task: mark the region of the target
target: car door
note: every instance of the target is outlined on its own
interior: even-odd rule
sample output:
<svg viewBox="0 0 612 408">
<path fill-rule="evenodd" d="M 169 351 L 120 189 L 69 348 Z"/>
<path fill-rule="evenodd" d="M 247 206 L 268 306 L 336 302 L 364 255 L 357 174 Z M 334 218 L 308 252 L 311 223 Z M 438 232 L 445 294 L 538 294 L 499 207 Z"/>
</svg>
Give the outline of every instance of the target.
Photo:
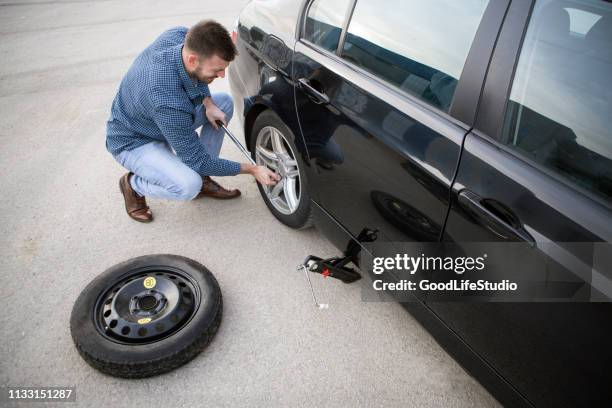
<svg viewBox="0 0 612 408">
<path fill-rule="evenodd" d="M 552 273 L 583 285 L 580 302 L 564 303 L 493 303 L 427 302 L 430 308 L 523 396 L 535 406 L 605 406 L 612 400 L 610 366 L 612 359 L 609 342 L 612 332 L 609 322 L 612 311 L 610 303 L 587 301 L 609 295 L 612 282 L 612 260 L 610 248 L 612 232 L 612 120 L 610 115 L 612 88 L 609 76 L 612 69 L 612 4 L 598 1 L 538 1 L 513 1 L 508 12 L 491 62 L 474 131 L 466 137 L 457 175 L 452 188 L 452 205 L 444 233 L 444 240 L 458 243 L 531 241 L 547 269 L 528 271 L 544 281 Z"/>
<path fill-rule="evenodd" d="M 309 156 L 308 178 L 315 202 L 355 237 L 365 230 L 379 230 L 378 241 L 438 241 L 448 210 L 450 186 L 455 172 L 464 136 L 470 128 L 486 66 L 507 2 L 476 0 L 463 4 L 438 0 L 428 2 L 389 0 L 349 0 L 330 2 L 315 0 L 308 5 L 301 23 L 300 37 L 296 44 L 293 63 L 296 109 L 302 134 Z"/>
</svg>

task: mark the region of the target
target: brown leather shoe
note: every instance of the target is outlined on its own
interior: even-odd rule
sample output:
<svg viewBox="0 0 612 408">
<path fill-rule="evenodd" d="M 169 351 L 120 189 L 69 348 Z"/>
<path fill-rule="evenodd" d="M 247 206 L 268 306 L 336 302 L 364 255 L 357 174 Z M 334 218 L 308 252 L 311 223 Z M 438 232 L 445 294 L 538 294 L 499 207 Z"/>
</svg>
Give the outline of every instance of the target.
<svg viewBox="0 0 612 408">
<path fill-rule="evenodd" d="M 130 172 L 122 176 L 119 183 L 120 190 L 124 197 L 127 214 L 133 219 L 139 222 L 147 223 L 152 221 L 153 219 L 152 213 L 146 203 L 145 197 L 139 197 L 130 185 L 130 177 L 134 174 Z"/>
<path fill-rule="evenodd" d="M 203 177 L 203 184 L 200 192 L 195 198 L 208 197 L 223 199 L 230 199 L 235 198 L 240 196 L 241 194 L 240 190 L 236 189 L 229 190 L 224 188 L 211 178 L 208 176 Z"/>
</svg>

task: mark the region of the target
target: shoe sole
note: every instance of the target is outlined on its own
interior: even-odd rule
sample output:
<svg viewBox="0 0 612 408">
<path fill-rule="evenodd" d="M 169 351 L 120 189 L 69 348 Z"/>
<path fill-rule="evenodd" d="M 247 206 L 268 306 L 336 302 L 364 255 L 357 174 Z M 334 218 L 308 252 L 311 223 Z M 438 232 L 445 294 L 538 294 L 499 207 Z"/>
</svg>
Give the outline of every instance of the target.
<svg viewBox="0 0 612 408">
<path fill-rule="evenodd" d="M 120 191 L 122 194 L 124 198 L 124 204 L 126 211 L 127 215 L 132 219 L 138 222 L 145 223 L 149 223 L 153 221 L 153 218 L 147 220 L 145 219 L 138 219 L 129 214 L 128 208 L 127 205 L 127 200 L 125 196 L 125 193 L 123 184 L 124 176 L 122 176 L 119 181 L 119 185 Z"/>
</svg>

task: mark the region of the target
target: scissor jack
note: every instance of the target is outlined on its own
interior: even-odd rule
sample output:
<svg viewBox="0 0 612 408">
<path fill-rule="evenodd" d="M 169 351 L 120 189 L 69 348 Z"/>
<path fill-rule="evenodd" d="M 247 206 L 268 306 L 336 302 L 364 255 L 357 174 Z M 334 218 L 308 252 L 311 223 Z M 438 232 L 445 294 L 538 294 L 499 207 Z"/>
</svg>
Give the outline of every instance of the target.
<svg viewBox="0 0 612 408">
<path fill-rule="evenodd" d="M 318 304 L 308 272 L 318 273 L 324 276 L 338 279 L 345 283 L 351 283 L 361 279 L 361 274 L 353 268 L 346 266 L 349 262 L 356 263 L 357 256 L 361 249 L 361 247 L 358 242 L 371 242 L 377 239 L 377 230 L 363 229 L 357 238 L 357 242 L 351 240 L 348 245 L 343 257 L 334 257 L 325 259 L 312 255 L 307 256 L 303 263 L 297 266 L 297 270 L 304 269 L 315 304 L 320 309 L 329 308 L 329 304 Z"/>
<path fill-rule="evenodd" d="M 324 259 L 310 254 L 305 260 L 303 264 L 298 267 L 300 268 L 305 267 L 309 272 L 318 273 L 325 277 L 329 277 L 338 279 L 345 283 L 351 283 L 360 279 L 361 275 L 357 271 L 352 268 L 344 266 L 353 260 L 349 256 L 341 257 L 335 257 Z"/>
</svg>

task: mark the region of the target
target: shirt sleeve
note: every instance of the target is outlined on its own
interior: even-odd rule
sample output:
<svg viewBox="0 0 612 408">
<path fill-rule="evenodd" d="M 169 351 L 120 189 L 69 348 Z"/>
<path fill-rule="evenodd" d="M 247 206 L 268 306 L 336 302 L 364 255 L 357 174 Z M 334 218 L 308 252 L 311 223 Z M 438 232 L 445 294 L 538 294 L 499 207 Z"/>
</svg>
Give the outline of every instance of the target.
<svg viewBox="0 0 612 408">
<path fill-rule="evenodd" d="M 207 84 L 203 82 L 199 82 L 198 86 L 197 87 L 198 91 L 201 93 L 203 98 L 210 97 L 211 95 L 209 88 Z"/>
<path fill-rule="evenodd" d="M 159 106 L 154 109 L 153 117 L 154 121 L 168 142 L 182 162 L 202 176 L 229 176 L 239 174 L 241 165 L 237 162 L 218 158 L 213 158 L 200 142 L 197 133 L 192 129 L 193 123 L 193 119 L 191 114 L 180 109 L 167 106 Z"/>
</svg>

